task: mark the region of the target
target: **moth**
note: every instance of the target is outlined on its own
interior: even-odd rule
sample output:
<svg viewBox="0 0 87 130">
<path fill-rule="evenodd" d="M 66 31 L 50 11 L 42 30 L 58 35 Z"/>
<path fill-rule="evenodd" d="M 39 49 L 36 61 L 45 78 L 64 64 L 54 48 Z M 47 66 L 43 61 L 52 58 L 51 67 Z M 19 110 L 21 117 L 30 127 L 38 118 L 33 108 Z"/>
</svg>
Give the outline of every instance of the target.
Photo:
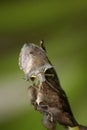
<svg viewBox="0 0 87 130">
<path fill-rule="evenodd" d="M 29 94 L 32 105 L 34 105 L 35 109 L 39 111 L 43 114 L 43 125 L 49 130 L 53 130 L 56 128 L 56 124 L 59 123 L 68 128 L 75 128 L 78 130 L 87 130 L 87 128 L 79 125 L 77 121 L 75 119 L 71 110 L 66 94 L 62 88 L 60 84 L 59 79 L 53 65 L 52 64 L 48 58 L 43 40 L 40 42 L 40 46 L 38 46 L 32 43 L 26 43 L 22 48 L 20 53 L 19 62 L 20 69 L 21 69 L 24 71 L 26 80 L 28 81 L 32 80 L 32 84 L 28 89 Z M 38 82 L 35 82 L 36 81 Z"/>
</svg>

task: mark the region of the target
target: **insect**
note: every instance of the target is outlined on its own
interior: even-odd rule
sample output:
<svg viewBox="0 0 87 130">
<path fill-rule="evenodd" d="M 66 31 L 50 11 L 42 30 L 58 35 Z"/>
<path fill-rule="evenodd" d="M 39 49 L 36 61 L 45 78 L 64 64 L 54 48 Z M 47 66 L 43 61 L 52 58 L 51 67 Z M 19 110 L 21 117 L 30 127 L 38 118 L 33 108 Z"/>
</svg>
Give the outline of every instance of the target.
<svg viewBox="0 0 87 130">
<path fill-rule="evenodd" d="M 53 66 L 49 60 L 47 56 L 46 50 L 43 41 L 41 41 L 39 46 L 36 45 L 31 43 L 25 44 L 21 50 L 19 59 L 19 63 L 20 69 L 22 69 L 24 71 L 26 78 L 26 80 L 30 81 L 31 79 L 32 83 L 32 87 L 31 85 L 28 90 L 30 97 L 30 99 L 33 106 L 34 104 L 35 109 L 39 111 L 43 114 L 43 125 L 49 130 L 53 130 L 56 128 L 56 124 L 59 123 L 68 128 L 73 128 L 73 130 L 87 130 L 87 128 L 79 125 L 75 119 L 71 110 L 66 94 L 62 88 L 59 81 L 57 74 Z"/>
</svg>

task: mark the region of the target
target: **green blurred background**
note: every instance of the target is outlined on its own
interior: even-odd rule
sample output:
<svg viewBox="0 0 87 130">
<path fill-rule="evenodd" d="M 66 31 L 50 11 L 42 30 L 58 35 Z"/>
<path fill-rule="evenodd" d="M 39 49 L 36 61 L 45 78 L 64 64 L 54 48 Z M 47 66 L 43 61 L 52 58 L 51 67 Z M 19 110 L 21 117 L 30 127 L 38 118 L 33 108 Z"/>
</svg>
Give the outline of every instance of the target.
<svg viewBox="0 0 87 130">
<path fill-rule="evenodd" d="M 74 114 L 78 122 L 87 126 L 87 0 L 79 1 L 80 0 L 72 1 L 55 1 L 49 0 L 45 1 L 45 0 L 40 1 L 30 0 L 28 1 L 24 0 L 24 1 L 20 0 L 10 1 L 2 0 L 4 1 L 0 1 L 0 130 L 34 130 L 36 129 L 41 130 L 45 129 L 41 124 L 42 115 L 38 112 L 34 110 L 34 108 L 30 105 L 27 90 L 29 83 L 24 80 L 24 76 L 23 72 L 19 69 L 18 62 L 19 53 L 22 46 L 26 41 L 33 42 L 38 45 L 40 40 L 44 39 L 48 54 L 49 57 L 56 69 L 62 86 L 66 92 L 68 97 Z M 61 130 L 64 128 L 58 126 Z"/>
</svg>

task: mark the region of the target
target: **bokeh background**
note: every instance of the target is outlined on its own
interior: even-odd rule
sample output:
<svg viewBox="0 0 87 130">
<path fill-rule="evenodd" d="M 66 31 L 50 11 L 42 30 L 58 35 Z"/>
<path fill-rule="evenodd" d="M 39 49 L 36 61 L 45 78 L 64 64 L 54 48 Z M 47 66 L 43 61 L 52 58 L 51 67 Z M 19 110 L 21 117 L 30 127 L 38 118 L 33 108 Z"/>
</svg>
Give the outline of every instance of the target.
<svg viewBox="0 0 87 130">
<path fill-rule="evenodd" d="M 22 46 L 25 42 L 32 42 L 39 45 L 39 41 L 43 39 L 45 43 L 49 57 L 55 67 L 57 72 L 60 79 L 61 84 L 63 88 L 66 92 L 68 97 L 74 114 L 79 123 L 87 126 L 87 2 L 86 0 L 78 1 L 80 0 L 72 1 L 60 1 L 53 0 L 55 1 L 49 0 L 45 1 L 45 0 L 40 1 L 30 0 L 23 0 L 25 1 L 20 0 L 10 1 L 2 0 L 0 3 L 0 130 L 34 130 L 36 129 L 41 130 L 45 130 L 41 123 L 42 116 L 39 112 L 35 111 L 33 107 L 29 104 L 29 98 L 27 90 L 29 83 L 24 80 L 24 76 L 23 72 L 19 68 L 18 63 L 19 53 Z M 57 126 L 62 130 L 63 129 L 61 126 Z"/>
</svg>

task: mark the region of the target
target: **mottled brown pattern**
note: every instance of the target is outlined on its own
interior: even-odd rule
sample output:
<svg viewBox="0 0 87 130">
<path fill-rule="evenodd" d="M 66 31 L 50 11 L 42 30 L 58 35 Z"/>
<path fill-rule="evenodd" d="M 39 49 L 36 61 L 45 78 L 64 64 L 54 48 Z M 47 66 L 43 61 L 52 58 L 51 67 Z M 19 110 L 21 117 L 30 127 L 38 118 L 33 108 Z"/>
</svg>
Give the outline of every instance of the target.
<svg viewBox="0 0 87 130">
<path fill-rule="evenodd" d="M 40 42 L 40 47 L 35 45 L 36 44 L 25 44 L 22 49 L 20 54 L 19 63 L 20 68 L 24 71 L 25 75 L 26 76 L 28 81 L 31 79 L 32 81 L 32 86 L 30 86 L 28 90 L 31 103 L 35 108 L 37 110 L 43 114 L 43 120 L 42 122 L 44 126 L 45 127 L 49 130 L 54 130 L 56 126 L 57 123 L 59 123 L 66 127 L 70 127 L 79 126 L 77 127 L 81 130 L 87 130 L 87 127 L 84 127 L 78 124 L 73 115 L 65 92 L 64 91 L 61 86 L 57 75 L 55 70 L 48 58 L 46 54 L 46 50 L 43 41 Z M 39 83 L 35 84 L 34 80 L 38 80 L 38 82 Z M 35 76 L 32 76 L 33 75 Z"/>
</svg>

